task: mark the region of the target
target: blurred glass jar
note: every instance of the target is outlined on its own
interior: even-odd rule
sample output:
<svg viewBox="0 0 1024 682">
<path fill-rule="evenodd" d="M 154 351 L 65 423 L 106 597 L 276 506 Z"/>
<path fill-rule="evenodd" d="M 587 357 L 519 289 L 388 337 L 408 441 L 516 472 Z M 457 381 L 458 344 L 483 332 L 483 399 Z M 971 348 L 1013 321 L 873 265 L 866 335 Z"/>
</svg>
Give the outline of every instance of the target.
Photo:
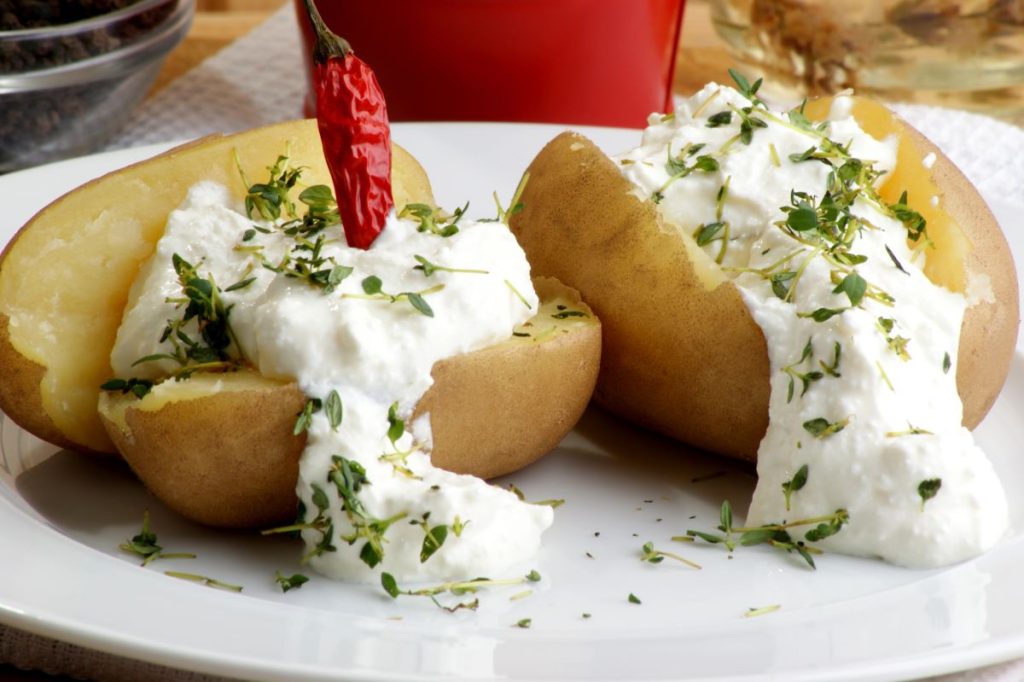
<svg viewBox="0 0 1024 682">
<path fill-rule="evenodd" d="M 1021 122 L 1024 118 L 1024 0 L 711 0 L 713 24 L 743 65 L 756 75 L 764 75 L 770 94 L 791 99 L 852 88 L 893 101 L 911 101 L 971 109 Z"/>
</svg>

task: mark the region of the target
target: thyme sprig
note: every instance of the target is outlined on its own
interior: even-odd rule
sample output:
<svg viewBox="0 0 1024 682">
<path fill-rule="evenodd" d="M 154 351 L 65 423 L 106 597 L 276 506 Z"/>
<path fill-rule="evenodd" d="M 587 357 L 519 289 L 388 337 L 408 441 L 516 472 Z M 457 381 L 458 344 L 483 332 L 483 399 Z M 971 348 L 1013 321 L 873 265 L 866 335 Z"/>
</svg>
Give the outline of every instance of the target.
<svg viewBox="0 0 1024 682">
<path fill-rule="evenodd" d="M 119 549 L 124 552 L 136 555 L 142 558 L 141 566 L 145 566 L 158 559 L 169 559 L 180 558 L 193 559 L 197 556 L 192 553 L 179 552 L 171 553 L 164 552 L 162 547 L 158 543 L 157 535 L 150 529 L 150 516 L 147 509 L 144 514 L 140 532 L 125 542 L 119 545 Z"/>
<path fill-rule="evenodd" d="M 493 219 L 486 219 L 481 222 L 499 222 L 508 225 L 511 217 L 523 209 L 522 196 L 530 177 L 529 172 L 525 172 L 521 177 L 514 192 L 507 209 L 503 206 L 496 191 L 493 195 L 497 211 L 497 216 Z"/>
<path fill-rule="evenodd" d="M 244 588 L 240 585 L 229 583 L 210 577 L 198 574 L 178 571 L 169 571 L 164 571 L 164 575 L 184 580 L 201 584 L 208 587 L 234 592 L 242 592 Z"/>
<path fill-rule="evenodd" d="M 663 200 L 667 189 L 675 182 L 695 172 L 711 173 L 719 170 L 720 164 L 714 156 L 706 154 L 697 155 L 706 146 L 703 144 L 686 144 L 675 157 L 671 155 L 671 147 L 667 148 L 667 157 L 666 167 L 669 177 L 652 195 L 651 199 L 657 204 Z"/>
<path fill-rule="evenodd" d="M 310 521 L 305 521 L 306 513 L 305 506 L 300 503 L 298 517 L 295 523 L 263 530 L 260 535 L 292 534 L 302 530 L 310 530 L 320 533 L 320 541 L 302 557 L 300 563 L 304 565 L 313 558 L 328 552 L 334 552 L 338 549 L 333 545 L 334 525 L 329 513 L 330 505 L 329 497 L 322 487 L 313 482 L 311 486 L 311 495 L 312 501 L 317 510 L 317 515 Z"/>
<path fill-rule="evenodd" d="M 424 563 L 443 546 L 448 536 L 449 528 L 449 524 L 441 524 L 429 525 L 430 512 L 428 511 L 422 515 L 421 519 L 413 519 L 408 522 L 412 525 L 417 525 L 421 527 L 424 533 L 424 539 L 421 547 L 420 556 L 420 562 Z"/>
<path fill-rule="evenodd" d="M 282 592 L 286 593 L 291 590 L 300 588 L 309 580 L 308 576 L 301 574 L 294 574 L 290 576 L 283 575 L 280 571 L 275 571 L 275 583 L 281 587 Z"/>
<path fill-rule="evenodd" d="M 489 271 L 480 269 L 454 268 L 440 265 L 433 263 L 424 257 L 419 255 L 413 255 L 418 264 L 412 269 L 422 271 L 424 276 L 430 278 L 434 273 L 439 271 L 453 273 L 482 274 L 489 274 Z"/>
<path fill-rule="evenodd" d="M 208 278 L 201 277 L 196 267 L 176 253 L 172 257 L 172 263 L 182 289 L 183 297 L 166 299 L 183 309 L 182 318 L 168 321 L 160 336 L 159 343 L 171 342 L 173 352 L 147 355 L 136 360 L 133 366 L 153 361 L 165 359 L 177 362 L 181 368 L 172 375 L 177 379 L 186 379 L 197 371 L 227 370 L 235 368 L 241 363 L 242 357 L 240 348 L 229 321 L 231 306 L 224 302 L 221 291 L 211 274 Z M 194 320 L 201 338 L 195 340 L 184 328 Z"/>
<path fill-rule="evenodd" d="M 327 477 L 335 486 L 342 503 L 342 508 L 353 528 L 352 532 L 338 537 L 351 546 L 361 540 L 365 541 L 360 551 L 359 558 L 371 568 L 380 563 L 384 556 L 385 533 L 392 524 L 406 517 L 408 512 L 400 512 L 383 520 L 369 515 L 358 496 L 362 486 L 370 484 L 364 468 L 356 461 L 347 459 L 339 455 L 332 455 L 332 464 Z"/>
<path fill-rule="evenodd" d="M 797 471 L 792 478 L 782 483 L 781 485 L 785 500 L 785 506 L 787 513 L 791 508 L 791 500 L 792 494 L 800 490 L 806 485 L 808 478 L 809 468 L 807 464 L 803 464 Z"/>
<path fill-rule="evenodd" d="M 849 520 L 849 513 L 844 509 L 839 509 L 830 514 L 763 526 L 734 528 L 732 524 L 732 513 L 730 503 L 725 499 L 720 510 L 720 522 L 718 529 L 721 534 L 709 533 L 696 530 L 687 530 L 686 535 L 673 537 L 675 541 L 693 542 L 696 538 L 712 544 L 722 544 L 731 554 L 737 546 L 750 546 L 765 544 L 788 553 L 796 552 L 813 570 L 816 566 L 812 555 L 822 553 L 819 549 L 807 545 L 806 542 L 818 542 L 839 532 Z M 805 532 L 803 541 L 794 539 L 788 529 L 806 526 L 814 526 Z"/>
<path fill-rule="evenodd" d="M 450 214 L 426 204 L 420 203 L 409 203 L 399 212 L 398 217 L 412 219 L 418 221 L 417 231 L 435 235 L 446 238 L 455 235 L 460 231 L 458 224 L 468 209 L 469 203 Z"/>
<path fill-rule="evenodd" d="M 131 393 L 137 398 L 141 399 L 147 395 L 153 388 L 154 382 L 146 379 L 132 378 L 126 379 L 112 378 L 101 384 L 100 389 L 106 391 L 119 391 L 123 394 Z"/>
<path fill-rule="evenodd" d="M 794 396 L 795 384 L 795 380 L 799 379 L 803 387 L 800 394 L 801 398 L 807 391 L 812 383 L 824 378 L 824 373 L 813 369 L 805 372 L 800 372 L 797 368 L 813 356 L 813 351 L 812 338 L 809 337 L 807 342 L 798 361 L 786 366 L 781 370 L 788 375 L 787 403 L 791 402 Z"/>
<path fill-rule="evenodd" d="M 670 558 L 690 567 L 699 570 L 702 566 L 678 554 L 672 552 L 661 550 L 655 548 L 653 542 L 647 542 L 642 545 L 640 559 L 644 562 L 655 564 L 660 563 L 666 558 Z"/>
<path fill-rule="evenodd" d="M 823 417 L 818 417 L 804 422 L 802 426 L 809 433 L 816 438 L 823 439 L 836 434 L 843 430 L 850 423 L 850 417 L 848 417 L 832 422 Z"/>
<path fill-rule="evenodd" d="M 878 317 L 876 321 L 876 327 L 883 335 L 886 341 L 888 349 L 903 361 L 909 361 L 911 357 L 907 349 L 910 339 L 895 333 L 897 323 L 895 319 L 884 317 Z"/>
<path fill-rule="evenodd" d="M 361 286 L 364 294 L 345 293 L 341 295 L 345 298 L 350 298 L 386 301 L 390 303 L 405 301 L 409 303 L 415 311 L 427 317 L 434 317 L 434 311 L 426 301 L 424 296 L 441 291 L 446 285 L 440 284 L 415 292 L 403 292 L 391 294 L 384 291 L 382 280 L 374 274 L 362 279 Z"/>
<path fill-rule="evenodd" d="M 268 182 L 253 184 L 249 182 L 243 169 L 236 149 L 235 160 L 238 171 L 247 190 L 245 201 L 246 214 L 250 218 L 261 218 L 265 220 L 277 220 L 284 214 L 291 217 L 296 215 L 294 202 L 290 198 L 290 193 L 298 181 L 301 174 L 301 168 L 291 168 L 290 163 L 290 151 L 287 147 L 285 153 L 279 156 L 273 166 L 268 167 L 269 177 Z"/>
<path fill-rule="evenodd" d="M 493 579 L 482 577 L 464 581 L 445 582 L 435 586 L 417 589 L 402 590 L 395 579 L 389 572 L 382 572 L 381 579 L 381 584 L 385 592 L 391 597 L 397 599 L 400 595 L 427 597 L 438 607 L 449 612 L 454 612 L 461 609 L 476 610 L 479 605 L 479 598 L 475 597 L 468 601 L 460 601 L 452 605 L 445 605 L 437 597 L 446 593 L 460 598 L 469 595 L 475 595 L 483 588 L 500 586 L 519 585 L 541 581 L 541 576 L 536 570 L 532 570 L 523 577 L 508 579 Z"/>
<path fill-rule="evenodd" d="M 378 457 L 379 461 L 391 464 L 395 472 L 413 479 L 421 479 L 407 465 L 407 458 L 417 449 L 415 442 L 408 450 L 403 450 L 398 447 L 398 442 L 405 433 L 405 421 L 398 416 L 399 403 L 395 401 L 389 406 L 387 417 L 388 425 L 387 436 L 392 448 L 392 452 L 382 454 Z"/>
</svg>

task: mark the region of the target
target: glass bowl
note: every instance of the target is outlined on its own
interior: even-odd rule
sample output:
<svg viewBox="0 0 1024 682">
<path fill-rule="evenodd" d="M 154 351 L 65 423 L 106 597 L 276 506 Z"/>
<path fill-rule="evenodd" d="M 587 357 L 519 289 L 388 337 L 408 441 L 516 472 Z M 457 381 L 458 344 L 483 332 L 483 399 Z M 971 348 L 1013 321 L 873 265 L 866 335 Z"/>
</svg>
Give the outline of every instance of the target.
<svg viewBox="0 0 1024 682">
<path fill-rule="evenodd" d="M 904 101 L 971 109 L 1024 124 L 1024 1 L 1012 0 L 711 0 L 712 21 L 750 77 L 765 75 L 765 93 L 778 99 L 799 100 L 801 96 L 833 93 L 848 88 L 891 101 Z"/>
<path fill-rule="evenodd" d="M 0 31 L 0 173 L 86 153 L 101 144 L 119 128 L 150 87 L 166 55 L 186 36 L 194 13 L 194 0 L 141 0 L 127 7 L 71 23 L 34 28 Z"/>
</svg>

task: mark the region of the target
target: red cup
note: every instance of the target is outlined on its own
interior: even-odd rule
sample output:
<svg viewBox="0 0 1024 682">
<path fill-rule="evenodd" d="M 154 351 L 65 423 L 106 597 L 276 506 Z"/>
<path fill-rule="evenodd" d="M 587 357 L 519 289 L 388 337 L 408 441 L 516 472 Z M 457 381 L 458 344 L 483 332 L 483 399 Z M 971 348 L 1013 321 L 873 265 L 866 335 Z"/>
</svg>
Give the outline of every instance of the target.
<svg viewBox="0 0 1024 682">
<path fill-rule="evenodd" d="M 385 95 L 391 120 L 522 121 L 641 127 L 650 113 L 671 111 L 671 89 L 684 0 L 318 0 L 317 6 L 328 27 L 349 41 L 356 53 L 374 69 Z M 296 1 L 304 43 L 307 78 L 312 79 L 312 31 L 301 0 Z M 307 113 L 316 110 L 311 89 L 307 99 Z"/>
</svg>

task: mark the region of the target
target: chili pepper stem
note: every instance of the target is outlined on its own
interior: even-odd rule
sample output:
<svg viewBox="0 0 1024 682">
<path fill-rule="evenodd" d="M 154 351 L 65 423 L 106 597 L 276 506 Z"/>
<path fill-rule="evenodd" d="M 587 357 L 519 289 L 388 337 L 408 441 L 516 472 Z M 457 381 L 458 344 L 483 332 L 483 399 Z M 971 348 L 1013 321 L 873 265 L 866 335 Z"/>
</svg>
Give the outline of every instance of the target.
<svg viewBox="0 0 1024 682">
<path fill-rule="evenodd" d="M 314 58 L 317 64 L 322 64 L 332 57 L 344 57 L 352 51 L 349 42 L 332 32 L 323 20 L 313 0 L 303 0 L 316 37 L 314 52 Z"/>
</svg>

